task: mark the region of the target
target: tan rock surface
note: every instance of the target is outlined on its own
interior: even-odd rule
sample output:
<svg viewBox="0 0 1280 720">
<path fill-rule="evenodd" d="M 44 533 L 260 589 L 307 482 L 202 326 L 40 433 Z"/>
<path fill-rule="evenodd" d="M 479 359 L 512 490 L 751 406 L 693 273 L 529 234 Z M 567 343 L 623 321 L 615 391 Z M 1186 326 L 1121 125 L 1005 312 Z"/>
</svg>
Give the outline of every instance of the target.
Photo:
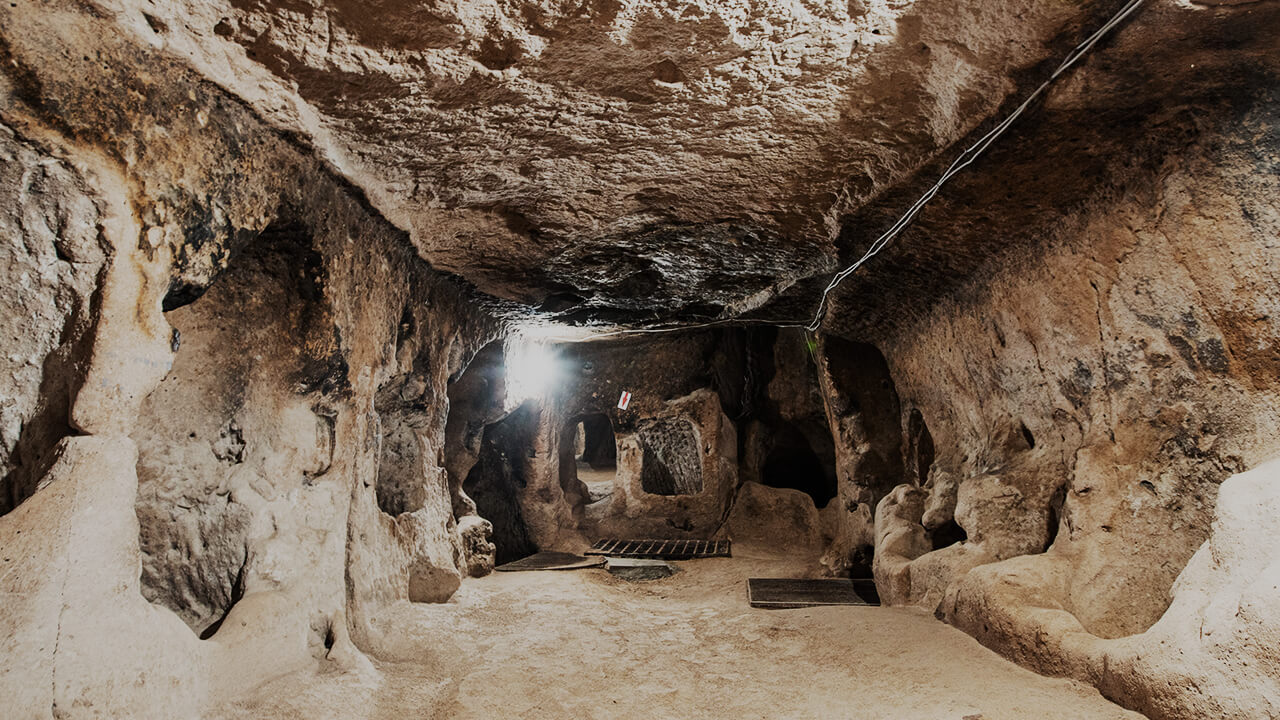
<svg viewBox="0 0 1280 720">
<path fill-rule="evenodd" d="M 620 699 L 623 712 L 835 715 L 860 701 L 884 715 L 1127 717 L 1078 683 L 1032 677 L 928 618 L 929 611 L 1023 666 L 1080 681 L 1153 718 L 1261 718 L 1280 713 L 1274 526 L 1280 366 L 1277 283 L 1280 179 L 1280 4 L 1150 0 L 932 204 L 897 242 L 835 292 L 821 333 L 730 326 L 555 348 L 561 373 L 539 399 L 508 401 L 502 343 L 535 314 L 639 324 L 748 312 L 807 319 L 827 269 L 858 254 L 979 134 L 1113 5 L 963 2 L 398 2 L 53 0 L 0 4 L 0 542 L 0 692 L 18 717 L 195 717 L 206 713 L 298 715 L 305 690 L 340 714 L 585 714 Z M 728 532 L 757 546 L 641 589 L 582 576 L 478 578 L 503 559 L 545 548 L 580 550 L 601 534 L 704 538 Z M 744 609 L 744 572 L 856 574 L 873 570 L 890 608 L 763 616 Z M 608 422 L 617 463 L 608 497 L 577 476 L 577 422 Z M 639 679 L 624 699 L 606 682 L 570 689 L 536 680 L 548 665 L 583 676 L 599 658 Z M 985 705 L 972 697 L 974 667 L 1016 689 Z M 714 693 L 700 696 L 670 678 L 705 675 Z"/>
</svg>

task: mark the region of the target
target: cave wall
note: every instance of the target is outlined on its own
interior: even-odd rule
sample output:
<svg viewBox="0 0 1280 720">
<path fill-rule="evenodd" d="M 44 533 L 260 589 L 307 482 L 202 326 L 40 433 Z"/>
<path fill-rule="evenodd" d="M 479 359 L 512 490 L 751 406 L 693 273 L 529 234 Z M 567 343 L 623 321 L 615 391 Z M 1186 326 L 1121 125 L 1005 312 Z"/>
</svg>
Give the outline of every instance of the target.
<svg viewBox="0 0 1280 720">
<path fill-rule="evenodd" d="M 1260 717 L 1276 714 L 1277 661 L 1246 638 L 1270 636 L 1280 619 L 1259 605 L 1231 620 L 1214 614 L 1221 603 L 1249 603 L 1256 579 L 1230 575 L 1255 560 L 1230 562 L 1247 535 L 1238 496 L 1224 509 L 1218 498 L 1224 480 L 1280 452 L 1277 404 L 1277 231 L 1277 97 L 1266 91 L 1252 100 L 1204 105 L 1160 127 L 1161 151 L 1139 160 L 1113 162 L 1088 200 L 1069 206 L 1054 226 L 1038 226 L 1039 240 L 991 261 L 988 273 L 922 310 L 913 308 L 887 332 L 862 334 L 882 352 L 901 408 L 893 429 L 928 428 L 934 459 L 924 479 L 905 462 L 899 485 L 887 494 L 875 478 L 854 479 L 877 505 L 872 523 L 877 582 L 886 601 L 921 605 L 1027 666 L 1096 683 L 1109 697 L 1155 717 Z M 929 537 L 951 515 L 968 539 L 935 552 Z M 1260 469 L 1231 481 L 1265 505 L 1273 492 Z M 827 368 L 851 353 L 828 337 L 823 350 Z M 1275 539 L 1265 522 L 1254 533 L 1255 555 Z M 866 443 L 836 434 L 844 453 L 861 452 Z M 1213 637 L 1186 633 L 1184 628 L 1215 625 Z M 903 445 L 902 461 L 918 455 L 918 442 Z M 840 394 L 829 395 L 840 431 Z M 1003 228 L 987 217 L 992 233 Z M 981 235 L 981 223 L 965 231 Z"/>
<path fill-rule="evenodd" d="M 4 501 L 0 535 L 8 566 L 1 580 L 5 710 L 20 717 L 189 717 L 281 673 L 311 664 L 372 673 L 364 653 L 379 654 L 385 645 L 376 620 L 385 609 L 412 601 L 443 600 L 474 569 L 488 530 L 448 483 L 443 456 L 448 382 L 500 328 L 463 283 L 432 271 L 397 230 L 305 148 L 266 125 L 241 103 L 149 48 L 126 42 L 102 14 L 47 7 L 38 13 L 6 12 L 0 138 L 11 197 L 1 219 L 11 280 L 0 291 L 12 344 L 4 416 Z"/>
<path fill-rule="evenodd" d="M 390 644 L 391 613 L 411 601 L 439 601 L 491 563 L 487 526 L 462 489 L 467 453 L 450 457 L 449 383 L 499 330 L 462 283 L 431 271 L 358 190 L 334 177 L 345 153 L 312 154 L 325 132 L 294 96 L 220 51 L 212 12 L 197 49 L 181 26 L 112 4 L 7 6 L 0 55 L 0 194 L 6 351 L 0 389 L 0 539 L 10 564 L 0 582 L 4 692 L 15 714 L 194 717 L 205 704 L 312 661 L 359 673 Z M 870 294 L 896 318 L 821 338 L 815 351 L 839 485 L 825 515 L 836 536 L 827 569 L 847 573 L 870 546 L 885 600 L 924 606 L 1025 665 L 1086 680 L 1155 717 L 1259 717 L 1277 714 L 1273 567 L 1256 549 L 1274 547 L 1275 441 L 1276 105 L 1274 75 L 1247 76 L 1247 90 L 1220 107 L 1166 108 L 1141 98 L 1123 112 L 1152 118 L 1094 152 L 1125 157 L 1125 137 L 1172 136 L 1174 148 L 1136 161 L 1068 162 L 1093 136 L 1054 145 L 1012 181 L 957 188 L 951 211 L 918 228 L 968 262 L 1013 237 L 985 266 L 898 262 L 937 302 L 909 304 L 891 292 Z M 612 343 L 567 351 L 576 366 L 557 401 L 534 409 L 518 463 L 522 519 L 538 546 L 580 548 L 591 533 L 702 535 L 720 530 L 738 484 L 737 428 L 759 393 L 720 380 L 750 374 L 749 354 L 712 333 L 655 343 Z M 558 468 L 564 424 L 583 412 L 610 412 L 625 465 L 617 511 L 593 520 Z M 643 492 L 644 428 L 668 419 L 690 423 L 704 455 L 701 494 L 664 496 Z M 780 417 L 812 423 L 814 405 L 784 403 L 803 375 L 786 369 L 768 387 Z M 1231 50 L 1259 25 L 1240 10 L 1234 22 L 1200 34 Z M 983 216 L 986 194 L 1006 191 L 1005 204 L 1040 208 L 1003 225 Z M 432 236 L 433 212 L 411 219 L 419 247 L 458 247 L 466 233 Z M 632 299 L 678 282 L 648 269 L 623 274 Z M 905 173 L 888 169 L 841 196 L 841 208 Z M 1187 77 L 1155 70 L 1134 76 L 1156 96 Z M 486 406 L 461 421 L 479 459 L 474 430 L 498 420 Z M 747 467 L 759 475 L 768 427 L 754 430 Z M 208 82 L 229 70 L 253 109 Z M 169 41 L 204 73 L 181 68 L 158 50 Z M 924 145 L 949 143 L 964 124 L 950 121 Z M 774 369 L 798 367 L 794 333 Z M 1063 124 L 1078 132 L 1096 108 L 1083 106 Z M 497 211 L 502 243 L 521 222 Z M 628 412 L 613 409 L 622 388 L 636 394 Z M 281 135 L 258 112 L 300 132 Z M 1133 93 L 1117 84 L 1103 104 Z M 1014 87 L 984 70 L 985 84 Z M 732 285 L 733 273 L 705 276 Z"/>
<path fill-rule="evenodd" d="M 9 289 L 0 299 L 0 331 L 5 349 L 0 361 L 0 489 L 0 514 L 10 511 L 32 494 L 51 463 L 50 453 L 60 439 L 74 432 L 68 422 L 73 385 L 84 376 L 84 345 L 92 329 L 93 291 L 100 281 L 111 247 L 98 230 L 102 210 L 84 175 L 68 162 L 4 126 L 0 128 L 0 217 L 0 286 Z"/>
</svg>

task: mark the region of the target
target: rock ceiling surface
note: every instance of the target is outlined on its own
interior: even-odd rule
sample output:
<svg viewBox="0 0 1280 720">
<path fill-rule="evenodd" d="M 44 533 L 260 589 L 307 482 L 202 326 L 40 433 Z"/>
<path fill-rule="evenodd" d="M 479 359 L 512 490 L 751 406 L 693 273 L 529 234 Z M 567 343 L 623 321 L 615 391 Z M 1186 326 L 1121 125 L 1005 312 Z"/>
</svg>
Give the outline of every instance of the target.
<svg viewBox="0 0 1280 720">
<path fill-rule="evenodd" d="M 241 0 L 155 4 L 124 0 L 114 11 L 140 36 L 181 56 L 277 124 L 312 146 L 409 236 L 429 263 L 465 277 L 486 292 L 549 309 L 639 318 L 713 316 L 756 309 L 802 280 L 829 273 L 839 259 L 841 231 L 852 215 L 935 160 L 1041 78 L 1062 55 L 1121 4 L 973 0 L 684 0 Z"/>
</svg>

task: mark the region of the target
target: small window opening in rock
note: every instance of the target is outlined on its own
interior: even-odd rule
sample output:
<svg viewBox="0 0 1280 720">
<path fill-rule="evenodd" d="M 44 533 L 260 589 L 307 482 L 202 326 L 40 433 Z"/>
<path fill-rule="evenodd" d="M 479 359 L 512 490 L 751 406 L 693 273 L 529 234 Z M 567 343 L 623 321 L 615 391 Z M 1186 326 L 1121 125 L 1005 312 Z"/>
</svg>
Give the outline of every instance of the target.
<svg viewBox="0 0 1280 720">
<path fill-rule="evenodd" d="M 664 418 L 649 421 L 641 426 L 638 436 L 642 451 L 641 464 L 641 485 L 644 492 L 659 495 L 687 495 L 700 493 L 703 489 L 702 459 L 696 430 L 688 420 Z"/>
<path fill-rule="evenodd" d="M 389 515 L 396 516 L 419 509 L 424 505 L 426 479 L 421 440 L 412 426 L 408 415 L 397 410 L 380 413 L 382 439 L 378 472 L 375 482 L 375 493 L 379 508 Z"/>
<path fill-rule="evenodd" d="M 793 425 L 787 424 L 775 430 L 773 447 L 766 458 L 761 471 L 761 479 L 764 484 L 773 487 L 799 490 L 809 495 L 817 508 L 824 508 L 837 494 L 837 485 L 834 456 L 834 448 L 827 449 L 825 463 L 805 436 Z"/>
</svg>

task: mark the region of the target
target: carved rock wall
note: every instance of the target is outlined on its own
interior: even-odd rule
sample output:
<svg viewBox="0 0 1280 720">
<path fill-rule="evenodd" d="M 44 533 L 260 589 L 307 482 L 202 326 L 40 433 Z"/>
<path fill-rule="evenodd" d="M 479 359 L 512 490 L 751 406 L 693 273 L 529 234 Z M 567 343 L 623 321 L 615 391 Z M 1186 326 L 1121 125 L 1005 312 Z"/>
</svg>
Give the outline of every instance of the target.
<svg viewBox="0 0 1280 720">
<path fill-rule="evenodd" d="M 1217 501 L 1223 480 L 1280 452 L 1275 376 L 1280 364 L 1275 284 L 1276 252 L 1276 97 L 1267 93 L 1231 111 L 1232 125 L 1205 124 L 1157 162 L 1114 166 L 1097 193 L 1065 214 L 1034 246 L 1003 254 L 989 277 L 934 302 L 930 311 L 878 337 L 901 406 L 900 428 L 917 412 L 929 431 L 936 458 L 926 481 L 912 475 L 880 505 L 875 519 L 877 579 L 889 601 L 921 604 L 1025 665 L 1093 681 L 1114 699 L 1156 717 L 1253 717 L 1274 713 L 1275 664 L 1252 656 L 1252 641 L 1187 637 L 1154 649 L 1195 603 L 1205 601 L 1193 588 L 1210 572 L 1199 558 L 1217 543 L 1238 543 L 1238 533 L 1219 540 L 1213 528 L 1241 522 Z M 954 501 L 954 520 L 968 536 L 962 544 L 931 552 L 923 525 L 926 505 L 948 509 Z M 1245 672 L 1260 688 L 1239 698 L 1211 698 L 1188 687 L 1225 682 L 1235 672 Z M 1193 683 L 1173 682 L 1161 667 L 1167 661 Z M 1152 654 L 1144 664 L 1131 660 L 1138 647 Z M 1229 573 L 1233 563 L 1220 563 L 1212 573 Z"/>
<path fill-rule="evenodd" d="M 0 543 L 22 567 L 3 575 L 4 687 L 10 713 L 27 717 L 192 716 L 278 674 L 315 663 L 361 673 L 374 672 L 362 652 L 382 652 L 380 616 L 387 607 L 446 598 L 469 568 L 468 541 L 483 540 L 484 528 L 453 495 L 443 465 L 447 382 L 498 329 L 466 285 L 429 269 L 400 232 L 371 211 L 360 194 L 234 99 L 166 57 L 122 39 L 109 17 L 48 8 L 36 13 L 7 12 L 0 118 L 15 202 L 5 204 L 6 248 L 14 281 L 0 290 L 7 324 L 25 317 L 20 343 L 12 346 L 14 404 L 4 407 L 7 508 L 0 520 Z"/>
</svg>

